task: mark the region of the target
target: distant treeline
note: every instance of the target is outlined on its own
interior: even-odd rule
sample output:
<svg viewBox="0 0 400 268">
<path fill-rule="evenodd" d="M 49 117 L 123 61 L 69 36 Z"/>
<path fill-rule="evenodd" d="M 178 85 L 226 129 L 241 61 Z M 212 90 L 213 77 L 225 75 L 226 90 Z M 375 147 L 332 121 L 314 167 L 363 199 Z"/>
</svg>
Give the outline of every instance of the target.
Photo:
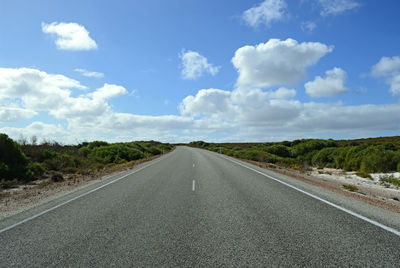
<svg viewBox="0 0 400 268">
<path fill-rule="evenodd" d="M 85 142 L 78 145 L 62 145 L 56 142 L 45 142 L 41 144 L 36 144 L 36 137 L 31 144 L 24 143 L 20 145 L 5 134 L 0 134 L 0 181 L 6 182 L 7 181 L 31 181 L 41 177 L 45 173 L 89 174 L 94 171 L 113 166 L 117 164 L 122 164 L 141 159 L 148 158 L 155 155 L 159 155 L 172 149 L 173 145 L 152 141 L 147 141 L 120 143 L 108 143 L 103 141 Z"/>
<path fill-rule="evenodd" d="M 188 145 L 195 147 L 202 148 L 213 151 L 240 158 L 262 162 L 270 163 L 291 168 L 303 170 L 308 167 L 312 166 L 320 168 L 327 167 L 343 169 L 347 171 L 356 171 L 366 176 L 370 173 L 379 172 L 400 171 L 400 136 L 388 137 L 349 140 L 339 140 L 307 139 L 269 143 L 209 143 L 201 141 L 192 142 Z"/>
</svg>

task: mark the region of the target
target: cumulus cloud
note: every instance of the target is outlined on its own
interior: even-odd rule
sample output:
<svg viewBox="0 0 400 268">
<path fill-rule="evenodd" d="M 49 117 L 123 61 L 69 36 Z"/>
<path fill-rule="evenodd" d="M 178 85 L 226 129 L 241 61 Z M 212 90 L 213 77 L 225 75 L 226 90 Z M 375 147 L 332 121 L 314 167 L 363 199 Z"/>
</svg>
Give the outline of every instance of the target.
<svg viewBox="0 0 400 268">
<path fill-rule="evenodd" d="M 92 93 L 89 94 L 89 96 L 93 97 L 93 99 L 103 100 L 119 96 L 124 95 L 128 93 L 126 89 L 124 87 L 116 85 L 109 84 L 105 83 L 103 87 L 98 89 Z"/>
<path fill-rule="evenodd" d="M 281 20 L 284 18 L 285 12 L 287 5 L 284 0 L 265 0 L 257 5 L 245 11 L 242 15 L 242 19 L 249 25 L 253 27 L 256 27 L 262 24 L 269 26 L 272 22 Z"/>
<path fill-rule="evenodd" d="M 315 22 L 309 21 L 304 21 L 306 22 L 302 22 L 300 27 L 303 32 L 312 32 L 317 26 Z"/>
<path fill-rule="evenodd" d="M 197 52 L 193 51 L 187 51 L 183 50 L 179 56 L 182 62 L 182 69 L 181 74 L 183 79 L 196 79 L 202 76 L 206 73 L 211 74 L 212 76 L 216 75 L 219 71 L 220 67 L 209 63 L 206 57 L 203 56 Z"/>
<path fill-rule="evenodd" d="M 89 71 L 85 69 L 78 69 L 80 68 L 73 70 L 81 74 L 82 75 L 87 77 L 102 78 L 104 77 L 104 73 L 98 72 Z"/>
<path fill-rule="evenodd" d="M 352 0 L 318 0 L 318 1 L 321 6 L 321 10 L 320 14 L 323 16 L 332 15 L 338 15 L 343 13 L 346 11 L 358 8 L 362 5 L 356 1 Z"/>
<path fill-rule="evenodd" d="M 278 85 L 290 85 L 305 77 L 307 67 L 317 63 L 320 58 L 333 50 L 333 46 L 328 46 L 318 42 L 307 42 L 299 43 L 295 40 L 289 38 L 288 40 L 271 39 L 266 43 L 261 43 L 255 46 L 245 46 L 240 48 L 236 51 L 232 61 L 239 73 L 239 77 L 236 84 L 240 87 L 259 87 L 263 88 Z"/>
<path fill-rule="evenodd" d="M 231 92 L 218 89 L 202 89 L 194 96 L 187 96 L 182 102 L 180 106 L 180 110 L 182 114 L 191 114 L 195 115 L 202 114 L 211 114 L 221 112 L 225 112 L 227 109 L 228 103 L 231 96 Z"/>
<path fill-rule="evenodd" d="M 14 122 L 36 115 L 38 111 L 46 112 L 57 119 L 67 122 L 68 130 L 74 135 L 68 135 L 57 126 L 59 136 L 55 135 L 51 138 L 59 138 L 64 135 L 72 136 L 81 140 L 85 138 L 89 140 L 95 137 L 102 138 L 101 133 L 117 133 L 122 134 L 136 131 L 142 133 L 159 133 L 181 129 L 190 129 L 193 124 L 192 118 L 179 116 L 146 116 L 115 112 L 107 101 L 112 98 L 127 94 L 128 92 L 123 86 L 108 84 L 89 93 L 81 94 L 74 97 L 72 91 L 78 89 L 88 89 L 77 81 L 58 74 L 50 74 L 33 68 L 0 68 L 0 122 Z M 0 131 L 12 134 L 15 139 L 20 135 L 36 135 L 40 137 L 46 137 L 46 131 L 40 135 L 40 126 L 47 127 L 46 123 L 36 122 L 35 124 L 22 128 L 2 128 Z M 56 130 L 53 125 L 47 125 L 51 131 Z"/>
<path fill-rule="evenodd" d="M 400 58 L 399 56 L 395 56 L 393 57 L 382 57 L 379 62 L 372 67 L 371 71 L 371 75 L 375 77 L 381 77 L 385 78 L 386 83 L 390 86 L 390 92 L 394 95 L 399 94 L 400 92 Z"/>
<path fill-rule="evenodd" d="M 0 128 L 0 133 L 5 133 L 14 139 L 18 139 L 22 137 L 30 137 L 34 136 L 38 137 L 41 141 L 51 141 L 55 140 L 60 142 L 61 141 L 64 143 L 69 143 L 71 144 L 77 142 L 76 136 L 72 135 L 60 125 L 48 124 L 41 122 L 36 121 L 23 128 L 13 127 L 4 127 Z"/>
<path fill-rule="evenodd" d="M 116 111 L 109 103 L 110 98 L 126 95 L 128 91 L 123 86 L 107 84 L 97 89 L 89 89 L 78 81 L 59 74 L 50 74 L 33 68 L 0 68 L 0 121 L 2 125 L 0 132 L 6 133 L 17 140 L 22 135 L 29 137 L 35 135 L 41 138 L 55 140 L 65 143 L 74 143 L 86 140 L 104 139 L 115 142 L 118 136 L 128 140 L 141 139 L 152 139 L 173 142 L 197 140 L 232 141 L 258 141 L 291 139 L 309 137 L 343 137 L 343 133 L 350 137 L 359 136 L 382 135 L 382 133 L 397 133 L 400 129 L 400 104 L 374 105 L 346 105 L 342 103 L 332 103 L 302 102 L 295 99 L 297 90 L 274 85 L 292 83 L 303 77 L 307 66 L 315 63 L 333 48 L 319 43 L 298 43 L 291 39 L 285 41 L 275 40 L 275 47 L 268 43 L 262 44 L 262 49 L 257 46 L 249 46 L 251 52 L 238 50 L 232 60 L 238 71 L 238 86 L 230 91 L 216 88 L 202 89 L 196 93 L 183 99 L 179 107 L 180 115 L 140 115 Z M 316 95 L 330 95 L 344 89 L 346 73 L 340 67 L 327 71 L 325 77 L 317 77 L 309 83 L 319 90 Z M 393 78 L 399 73 L 400 61 L 398 57 L 384 58 L 372 67 L 371 74 L 378 77 Z M 60 121 L 60 125 L 38 122 L 35 114 L 46 113 Z M 31 117 L 36 122 L 24 127 L 4 127 L 4 123 L 14 122 Z M 283 77 L 274 78 L 272 73 L 280 70 L 290 77 Z M 252 76 L 250 70 L 261 70 L 263 74 Z M 256 60 L 261 57 L 261 62 Z M 265 52 L 264 46 L 268 47 Z"/>
<path fill-rule="evenodd" d="M 252 89 L 247 91 L 241 90 L 227 91 L 211 89 L 219 94 L 209 94 L 207 99 L 203 90 L 191 98 L 186 98 L 181 104 L 181 112 L 194 115 L 203 115 L 195 121 L 195 125 L 203 123 L 205 129 L 211 121 L 215 131 L 219 133 L 226 131 L 234 131 L 234 135 L 224 139 L 243 141 L 273 139 L 281 140 L 286 138 L 304 138 L 312 133 L 318 137 L 318 135 L 342 135 L 343 131 L 350 135 L 358 136 L 371 135 L 385 131 L 398 131 L 400 127 L 400 104 L 376 105 L 361 105 L 347 106 L 340 103 L 317 103 L 313 102 L 303 103 L 297 100 L 277 99 L 271 99 L 268 93 L 257 89 Z M 208 106 L 207 102 L 217 104 L 222 95 L 225 105 L 218 106 L 218 110 L 213 108 L 216 106 Z M 198 128 L 199 133 L 204 133 L 204 129 Z"/>
<path fill-rule="evenodd" d="M 60 22 L 62 23 L 54 22 L 49 24 L 42 22 L 42 29 L 43 33 L 51 34 L 56 36 L 56 44 L 59 49 L 64 50 L 90 50 L 97 49 L 98 47 L 95 41 L 90 37 L 88 32 L 85 27 L 76 23 L 68 23 Z"/>
<path fill-rule="evenodd" d="M 0 123 L 3 123 L 14 122 L 25 119 L 29 119 L 37 114 L 36 112 L 31 110 L 22 108 L 15 104 L 10 104 L 8 105 L 0 106 Z"/>
<path fill-rule="evenodd" d="M 320 76 L 315 77 L 314 81 L 307 82 L 305 85 L 306 93 L 312 97 L 331 97 L 339 95 L 344 93 L 348 91 L 348 88 L 345 87 L 344 84 L 347 78 L 347 74 L 343 69 L 334 67 L 332 70 L 325 71 L 326 76 L 323 78 Z"/>
<path fill-rule="evenodd" d="M 71 97 L 72 89 L 88 89 L 77 81 L 62 75 L 54 74 L 50 74 L 36 69 L 28 68 L 20 68 L 16 69 L 8 68 L 0 68 L 0 100 L 7 101 L 16 100 L 20 102 L 25 109 L 36 111 L 46 111 L 57 118 L 64 119 L 69 119 L 72 117 L 83 117 L 87 118 L 91 116 L 100 115 L 110 110 L 109 106 L 105 101 L 105 99 L 118 96 L 126 93 L 126 90 L 120 86 L 106 84 L 102 87 L 91 93 L 84 95 L 80 95 L 77 97 Z"/>
<path fill-rule="evenodd" d="M 282 87 L 275 91 L 267 92 L 267 95 L 272 99 L 283 99 L 294 98 L 296 95 L 296 90 L 292 89 L 289 89 Z"/>
</svg>

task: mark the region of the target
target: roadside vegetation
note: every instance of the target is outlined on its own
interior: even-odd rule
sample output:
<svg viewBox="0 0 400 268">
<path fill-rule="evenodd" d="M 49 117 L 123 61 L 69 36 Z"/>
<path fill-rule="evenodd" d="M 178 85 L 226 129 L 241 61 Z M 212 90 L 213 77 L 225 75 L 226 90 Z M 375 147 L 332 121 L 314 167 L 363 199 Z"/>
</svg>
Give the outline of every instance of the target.
<svg viewBox="0 0 400 268">
<path fill-rule="evenodd" d="M 344 186 L 343 184 L 343 188 L 349 191 L 354 192 L 358 191 L 358 188 L 354 185 L 349 184 L 345 184 Z"/>
<path fill-rule="evenodd" d="M 339 140 L 307 139 L 269 143 L 209 143 L 202 141 L 193 142 L 188 145 L 222 153 L 233 157 L 267 163 L 302 171 L 306 171 L 309 167 L 315 167 L 321 169 L 325 167 L 330 168 L 342 169 L 346 171 L 356 171 L 358 175 L 368 178 L 370 173 L 385 173 L 395 171 L 400 171 L 400 136 L 388 137 L 349 140 Z"/>
<path fill-rule="evenodd" d="M 9 188 L 16 184 L 25 183 L 38 179 L 47 177 L 55 182 L 63 180 L 66 175 L 90 175 L 97 171 L 106 169 L 120 165 L 133 165 L 136 161 L 146 159 L 163 153 L 171 150 L 174 145 L 151 141 L 147 141 L 120 143 L 108 143 L 103 141 L 85 142 L 78 145 L 62 145 L 56 142 L 44 142 L 38 145 L 36 137 L 32 137 L 30 143 L 23 139 L 18 143 L 10 138 L 5 134 L 0 134 L 0 189 Z"/>
</svg>

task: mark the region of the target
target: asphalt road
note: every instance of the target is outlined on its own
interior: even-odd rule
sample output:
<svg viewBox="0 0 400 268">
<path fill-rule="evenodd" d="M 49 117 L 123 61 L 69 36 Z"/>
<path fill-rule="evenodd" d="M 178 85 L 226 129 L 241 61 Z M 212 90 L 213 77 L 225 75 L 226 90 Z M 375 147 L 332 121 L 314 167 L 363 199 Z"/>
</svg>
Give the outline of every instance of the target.
<svg viewBox="0 0 400 268">
<path fill-rule="evenodd" d="M 175 151 L 159 159 L 137 168 L 134 173 L 87 194 L 82 192 L 70 195 L 46 207 L 49 211 L 37 217 L 38 210 L 23 214 L 34 218 L 5 231 L 5 220 L 0 223 L 0 267 L 222 267 L 269 267 L 273 266 L 302 267 L 358 266 L 365 267 L 400 267 L 400 236 L 347 213 L 231 161 L 220 155 L 197 149 L 178 147 Z M 7 225 L 21 221 L 23 216 L 19 215 L 7 220 Z M 65 202 L 66 203 L 54 209 L 50 208 Z"/>
</svg>

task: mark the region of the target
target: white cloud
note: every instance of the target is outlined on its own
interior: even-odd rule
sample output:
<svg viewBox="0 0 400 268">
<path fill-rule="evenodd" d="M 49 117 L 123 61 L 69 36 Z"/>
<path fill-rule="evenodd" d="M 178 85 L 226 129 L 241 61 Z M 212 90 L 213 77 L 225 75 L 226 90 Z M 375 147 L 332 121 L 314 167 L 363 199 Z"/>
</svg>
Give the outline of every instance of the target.
<svg viewBox="0 0 400 268">
<path fill-rule="evenodd" d="M 320 76 L 315 77 L 314 81 L 307 82 L 305 85 L 306 93 L 312 97 L 331 97 L 339 95 L 344 93 L 348 91 L 348 88 L 345 87 L 344 84 L 347 78 L 347 74 L 343 69 L 334 67 L 332 70 L 325 71 L 326 76 L 323 78 Z"/>
<path fill-rule="evenodd" d="M 89 36 L 89 32 L 85 28 L 85 27 L 76 23 L 68 23 L 60 22 L 62 23 L 55 22 L 48 24 L 42 22 L 42 30 L 44 33 L 56 35 L 56 44 L 59 49 L 66 50 L 90 50 L 97 49 L 98 47 L 95 41 Z"/>
<path fill-rule="evenodd" d="M 283 99 L 294 98 L 296 95 L 296 90 L 292 89 L 289 89 L 282 87 L 275 91 L 269 92 L 267 92 L 267 95 L 272 99 Z"/>
<path fill-rule="evenodd" d="M 318 1 L 321 6 L 321 10 L 320 14 L 323 16 L 332 15 L 338 15 L 345 12 L 346 11 L 358 8 L 362 5 L 356 1 L 352 0 L 318 0 Z"/>
<path fill-rule="evenodd" d="M 47 139 L 70 143 L 100 139 L 114 141 L 120 137 L 128 140 L 147 139 L 175 142 L 196 140 L 233 141 L 254 141 L 277 140 L 311 137 L 343 137 L 343 132 L 347 136 L 366 136 L 396 133 L 400 130 L 400 103 L 383 105 L 346 105 L 342 103 L 320 103 L 312 102 L 304 103 L 295 99 L 296 89 L 272 86 L 296 81 L 304 76 L 306 67 L 316 62 L 333 48 L 319 43 L 298 43 L 293 40 L 280 41 L 275 39 L 275 47 L 267 43 L 261 45 L 269 47 L 266 51 L 258 47 L 249 46 L 251 51 L 250 55 L 238 49 L 232 61 L 238 70 L 238 86 L 231 91 L 213 88 L 199 90 L 197 93 L 183 99 L 179 107 L 181 115 L 162 115 L 152 116 L 118 112 L 110 104 L 108 99 L 129 93 L 123 86 L 107 84 L 100 88 L 93 90 L 88 89 L 77 81 L 59 74 L 50 74 L 33 68 L 0 68 L 0 121 L 3 126 L 0 131 L 8 134 L 17 140 L 21 135 L 27 137 L 35 135 L 41 139 Z M 339 92 L 338 88 L 343 89 L 346 73 L 337 67 L 326 72 L 326 76 L 315 79 L 310 85 L 322 85 L 325 90 L 317 94 L 327 95 Z M 395 79 L 400 69 L 399 58 L 383 58 L 370 72 L 375 76 Z M 35 122 L 25 127 L 10 127 L 5 124 L 32 117 Z M 35 116 L 44 112 L 57 119 L 60 124 L 47 124 Z M 261 70 L 265 73 L 258 76 L 242 75 L 253 70 Z M 286 77 L 273 78 L 270 69 L 279 75 L 279 70 L 285 73 Z M 271 87 L 263 90 L 259 85 Z M 260 62 L 250 60 L 262 58 Z"/>
<path fill-rule="evenodd" d="M 128 93 L 127 91 L 124 87 L 116 85 L 109 84 L 105 83 L 103 87 L 98 89 L 92 93 L 88 94 L 94 99 L 103 100 L 127 94 Z"/>
<path fill-rule="evenodd" d="M 48 124 L 41 122 L 36 121 L 23 128 L 11 127 L 6 127 L 0 128 L 0 133 L 5 133 L 15 140 L 17 140 L 22 137 L 28 138 L 34 136 L 38 137 L 42 141 L 57 141 L 65 143 L 70 143 L 68 144 L 76 143 L 77 139 L 73 134 L 67 131 L 60 125 Z"/>
<path fill-rule="evenodd" d="M 85 69 L 77 69 L 73 70 L 75 71 L 83 75 L 83 76 L 90 77 L 98 78 L 102 78 L 104 77 L 104 73 L 98 72 L 89 71 Z"/>
<path fill-rule="evenodd" d="M 271 99 L 267 93 L 257 89 L 227 91 L 212 89 L 221 94 L 209 95 L 205 98 L 206 94 L 200 92 L 191 98 L 186 98 L 182 103 L 182 113 L 202 116 L 195 121 L 195 125 L 199 124 L 204 128 L 198 127 L 196 134 L 205 133 L 207 127 L 212 127 L 214 132 L 220 133 L 230 131 L 234 133 L 231 137 L 224 136 L 224 140 L 251 141 L 251 140 L 262 141 L 269 139 L 279 140 L 310 137 L 311 133 L 315 137 L 322 135 L 333 137 L 337 135 L 342 136 L 344 131 L 349 136 L 364 136 L 380 134 L 384 131 L 400 131 L 400 104 L 376 105 L 361 105 L 347 106 L 340 103 L 305 103 L 295 100 Z M 223 95 L 225 105 L 221 105 L 217 110 L 209 107 L 207 103 L 218 104 Z"/>
<path fill-rule="evenodd" d="M 300 27 L 303 32 L 312 32 L 317 26 L 315 22 L 309 21 L 305 21 L 307 22 L 302 22 Z"/>
<path fill-rule="evenodd" d="M 44 111 L 49 113 L 59 119 L 69 119 L 72 117 L 84 117 L 88 119 L 93 116 L 102 114 L 108 112 L 110 108 L 105 99 L 117 96 L 126 93 L 125 89 L 119 86 L 106 84 L 101 88 L 91 93 L 74 97 L 71 96 L 72 89 L 88 89 L 77 81 L 61 75 L 55 74 L 49 74 L 36 69 L 26 68 L 13 69 L 11 68 L 0 68 L 0 101 L 9 101 L 16 100 L 21 103 L 23 108 L 34 111 Z"/>
<path fill-rule="evenodd" d="M 372 67 L 371 71 L 371 75 L 375 77 L 381 77 L 385 78 L 386 83 L 390 86 L 390 92 L 394 95 L 399 94 L 400 92 L 400 58 L 399 56 L 395 56 L 393 57 L 382 57 L 379 62 Z"/>
<path fill-rule="evenodd" d="M 238 87 L 259 87 L 263 88 L 278 85 L 290 85 L 305 77 L 306 67 L 313 65 L 322 57 L 333 50 L 333 46 L 328 46 L 324 44 L 316 42 L 307 42 L 299 43 L 295 40 L 289 39 L 282 41 L 278 39 L 271 39 L 266 43 L 261 43 L 255 46 L 245 46 L 240 48 L 236 51 L 232 61 L 239 73 L 239 77 L 237 83 Z"/>
<path fill-rule="evenodd" d="M 86 139 L 90 141 L 94 137 L 101 139 L 103 133 L 116 133 L 121 134 L 134 132 L 147 133 L 159 133 L 181 129 L 190 129 L 193 124 L 192 118 L 179 116 L 146 116 L 115 112 L 108 103 L 108 99 L 129 93 L 124 87 L 105 83 L 104 86 L 89 93 L 82 94 L 75 97 L 71 94 L 73 89 L 81 89 L 86 88 L 77 81 L 61 75 L 47 73 L 36 69 L 26 68 L 13 69 L 9 68 L 0 68 L 0 122 L 13 122 L 36 115 L 38 111 L 46 112 L 57 119 L 67 121 L 68 130 L 71 135 L 58 131 L 59 136 L 53 135 L 52 139 L 64 140 L 62 136 L 74 137 L 78 140 Z M 40 122 L 23 128 L 0 128 L 0 132 L 13 133 L 13 138 L 22 135 L 35 135 L 46 138 L 47 133 L 40 134 L 39 126 L 47 124 Z M 37 130 L 38 134 L 32 130 Z"/>
<path fill-rule="evenodd" d="M 191 114 L 195 115 L 200 114 L 211 114 L 221 112 L 225 112 L 227 109 L 229 100 L 231 96 L 231 92 L 218 89 L 203 89 L 199 90 L 196 96 L 187 96 L 182 102 L 180 106 L 180 110 L 182 114 Z"/>
<path fill-rule="evenodd" d="M 272 22 L 276 21 L 280 21 L 284 18 L 285 12 L 287 6 L 285 0 L 264 0 L 262 3 L 247 10 L 242 14 L 242 18 L 249 26 L 256 27 L 262 24 L 269 26 Z"/>
<path fill-rule="evenodd" d="M 7 104 L 9 105 L 0 106 L 0 123 L 4 123 L 13 122 L 25 119 L 28 119 L 38 114 L 34 111 L 22 108 L 15 104 Z"/>
<path fill-rule="evenodd" d="M 216 75 L 219 71 L 220 67 L 209 63 L 206 57 L 203 56 L 197 52 L 193 51 L 187 51 L 183 50 L 179 56 L 182 62 L 182 70 L 181 74 L 183 79 L 195 79 L 201 77 L 204 73 L 208 73 L 212 75 L 212 76 Z"/>
</svg>

